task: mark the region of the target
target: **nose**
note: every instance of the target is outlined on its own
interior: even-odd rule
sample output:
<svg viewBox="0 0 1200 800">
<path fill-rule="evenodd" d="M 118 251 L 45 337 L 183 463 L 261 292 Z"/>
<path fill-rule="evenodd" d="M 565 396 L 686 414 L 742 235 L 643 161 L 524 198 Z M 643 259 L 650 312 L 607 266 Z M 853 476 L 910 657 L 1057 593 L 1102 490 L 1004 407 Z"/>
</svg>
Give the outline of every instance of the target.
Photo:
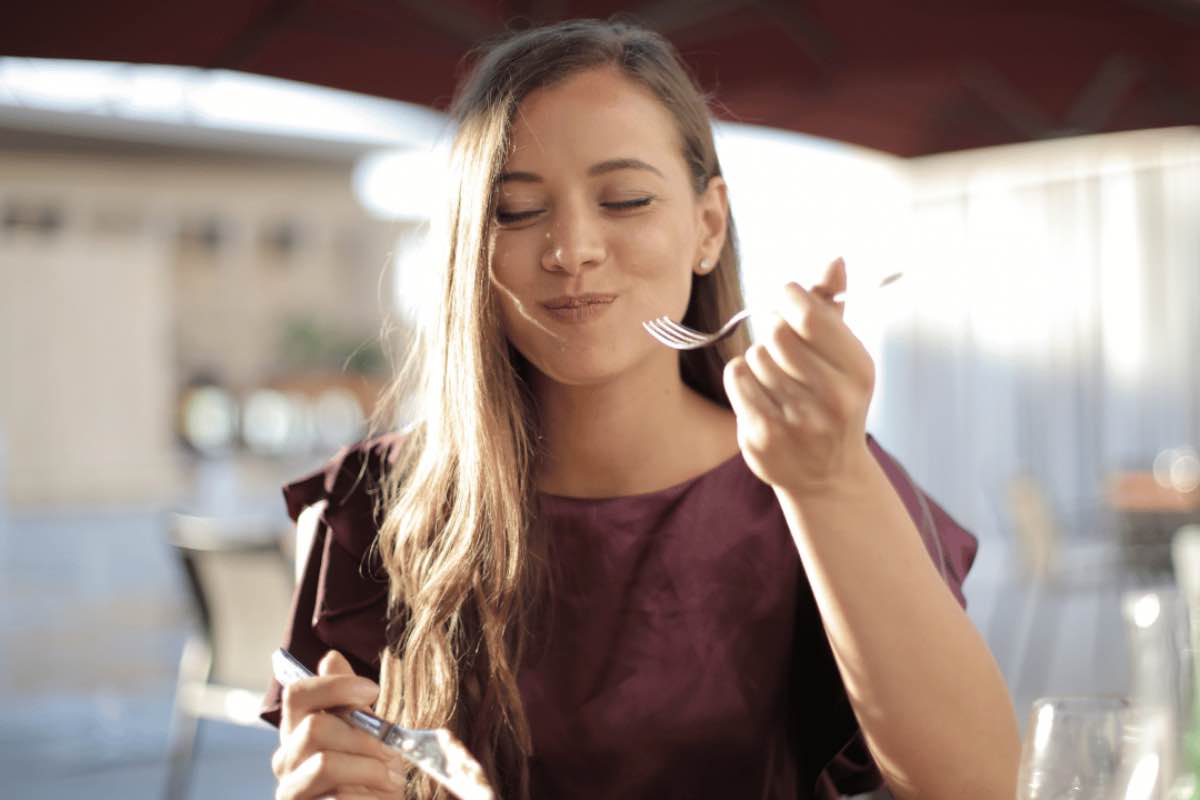
<svg viewBox="0 0 1200 800">
<path fill-rule="evenodd" d="M 549 271 L 559 271 L 574 275 L 586 268 L 598 264 L 604 260 L 606 253 L 601 228 L 601 221 L 586 209 L 571 210 L 565 209 L 557 213 L 547 234 L 542 259 L 542 267 Z"/>
</svg>

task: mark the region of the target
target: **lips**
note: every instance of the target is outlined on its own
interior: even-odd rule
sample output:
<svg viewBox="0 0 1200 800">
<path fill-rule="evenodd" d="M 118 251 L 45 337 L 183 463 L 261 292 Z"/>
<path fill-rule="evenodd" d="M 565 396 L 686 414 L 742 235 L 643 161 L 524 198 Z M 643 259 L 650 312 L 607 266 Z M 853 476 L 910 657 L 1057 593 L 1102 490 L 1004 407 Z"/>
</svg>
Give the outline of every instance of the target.
<svg viewBox="0 0 1200 800">
<path fill-rule="evenodd" d="M 612 305 L 618 295 L 603 293 L 588 293 L 576 295 L 565 295 L 546 300 L 541 303 L 552 317 L 563 323 L 583 323 L 597 318 L 604 314 Z"/>
<path fill-rule="evenodd" d="M 591 306 L 611 304 L 616 298 L 616 294 L 588 293 L 577 295 L 566 295 L 543 301 L 542 305 L 548 309 L 553 311 L 585 308 Z"/>
</svg>

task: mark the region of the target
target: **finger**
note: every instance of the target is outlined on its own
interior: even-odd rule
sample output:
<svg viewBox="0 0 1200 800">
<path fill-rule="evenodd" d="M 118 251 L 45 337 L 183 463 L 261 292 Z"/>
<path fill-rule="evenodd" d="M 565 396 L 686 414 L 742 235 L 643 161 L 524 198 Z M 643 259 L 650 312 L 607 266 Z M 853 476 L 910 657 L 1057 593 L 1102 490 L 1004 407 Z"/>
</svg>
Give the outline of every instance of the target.
<svg viewBox="0 0 1200 800">
<path fill-rule="evenodd" d="M 390 761 L 394 754 L 377 738 L 352 726 L 340 718 L 328 713 L 314 712 L 303 719 L 281 745 L 272 761 L 273 770 L 277 776 L 293 771 L 317 753 L 327 752 L 370 757 L 383 761 Z"/>
<path fill-rule="evenodd" d="M 803 342 L 819 357 L 841 372 L 853 372 L 865 351 L 861 344 L 841 319 L 839 311 L 832 304 L 813 295 L 794 282 L 785 286 L 785 302 L 780 305 L 778 312 Z"/>
<path fill-rule="evenodd" d="M 755 378 L 780 409 L 784 419 L 792 423 L 798 422 L 805 411 L 810 410 L 818 403 L 816 393 L 803 374 L 798 375 L 796 368 L 786 371 L 765 344 L 754 344 L 747 352 L 746 360 Z M 781 323 L 785 328 L 787 323 Z"/>
<path fill-rule="evenodd" d="M 374 792 L 370 791 L 368 787 L 358 786 L 341 787 L 337 795 L 337 800 L 377 800 L 383 796 Z"/>
<path fill-rule="evenodd" d="M 776 316 L 755 346 L 766 352 L 758 354 L 759 359 L 765 354 L 793 382 L 804 385 L 813 391 L 824 382 L 837 376 L 837 371 L 815 352 L 811 346 L 794 330 L 789 322 L 781 316 Z M 756 366 L 756 361 L 751 360 L 752 367 Z M 764 382 L 770 389 L 772 384 Z"/>
<path fill-rule="evenodd" d="M 372 707 L 378 696 L 379 688 L 373 681 L 354 675 L 348 664 L 340 654 L 331 651 L 320 662 L 318 675 L 298 681 L 284 688 L 281 697 L 281 716 L 280 735 L 282 740 L 305 716 L 314 711 L 343 707 Z"/>
<path fill-rule="evenodd" d="M 744 357 L 738 356 L 727 363 L 723 373 L 724 385 L 732 407 L 741 425 L 743 420 L 747 422 L 756 418 L 771 419 L 782 419 L 782 412 L 780 408 L 758 381 Z"/>
<path fill-rule="evenodd" d="M 839 256 L 827 266 L 822 276 L 812 288 L 811 292 L 835 306 L 840 314 L 844 306 L 843 302 L 836 302 L 832 300 L 835 295 L 846 290 L 847 286 L 847 274 L 844 259 Z"/>
<path fill-rule="evenodd" d="M 319 675 L 355 675 L 352 667 L 346 658 L 339 652 L 335 650 L 328 650 L 319 662 L 317 671 Z"/>
<path fill-rule="evenodd" d="M 808 398 L 827 399 L 845 382 L 845 376 L 814 351 L 782 317 L 777 317 L 775 323 L 765 332 L 765 336 L 757 346 L 765 349 L 770 364 L 751 360 L 751 364 L 757 375 L 760 369 L 765 373 L 759 376 L 764 385 L 773 391 L 776 384 L 782 384 L 787 397 L 798 397 L 797 392 L 803 388 Z M 784 374 L 772 376 L 769 371 L 772 366 Z"/>
<path fill-rule="evenodd" d="M 387 795 L 396 793 L 403 785 L 403 776 L 399 770 L 392 770 L 378 759 L 341 753 L 316 753 L 309 758 L 295 770 L 288 773 L 280 780 L 277 796 L 289 800 L 306 800 L 333 795 L 340 797 L 344 791 L 360 791 L 365 789 L 369 792 Z"/>
</svg>

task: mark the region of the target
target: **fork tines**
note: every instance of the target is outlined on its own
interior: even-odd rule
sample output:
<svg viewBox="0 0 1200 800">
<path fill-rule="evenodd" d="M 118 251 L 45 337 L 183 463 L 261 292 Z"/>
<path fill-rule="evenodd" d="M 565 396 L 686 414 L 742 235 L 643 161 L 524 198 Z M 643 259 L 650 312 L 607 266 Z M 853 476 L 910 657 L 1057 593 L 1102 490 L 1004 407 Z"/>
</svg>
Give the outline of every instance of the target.
<svg viewBox="0 0 1200 800">
<path fill-rule="evenodd" d="M 702 347 L 709 342 L 711 337 L 692 330 L 675 322 L 665 315 L 655 319 L 643 322 L 643 326 L 650 335 L 665 345 L 677 349 L 693 349 Z"/>
</svg>

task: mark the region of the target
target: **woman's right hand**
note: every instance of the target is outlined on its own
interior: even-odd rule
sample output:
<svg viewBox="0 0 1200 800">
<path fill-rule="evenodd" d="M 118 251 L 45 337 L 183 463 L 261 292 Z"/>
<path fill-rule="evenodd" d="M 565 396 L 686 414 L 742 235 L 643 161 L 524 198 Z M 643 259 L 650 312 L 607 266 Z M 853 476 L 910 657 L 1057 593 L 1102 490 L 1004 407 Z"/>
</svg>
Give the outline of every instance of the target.
<svg viewBox="0 0 1200 800">
<path fill-rule="evenodd" d="M 336 651 L 329 651 L 320 662 L 317 675 L 296 682 L 283 690 L 279 746 L 272 756 L 272 769 L 278 781 L 276 800 L 307 800 L 311 798 L 379 798 L 397 796 L 402 789 L 402 760 L 377 739 L 326 711 L 346 707 L 370 709 L 378 696 L 379 686 L 368 679 L 356 676 L 347 660 Z"/>
</svg>

